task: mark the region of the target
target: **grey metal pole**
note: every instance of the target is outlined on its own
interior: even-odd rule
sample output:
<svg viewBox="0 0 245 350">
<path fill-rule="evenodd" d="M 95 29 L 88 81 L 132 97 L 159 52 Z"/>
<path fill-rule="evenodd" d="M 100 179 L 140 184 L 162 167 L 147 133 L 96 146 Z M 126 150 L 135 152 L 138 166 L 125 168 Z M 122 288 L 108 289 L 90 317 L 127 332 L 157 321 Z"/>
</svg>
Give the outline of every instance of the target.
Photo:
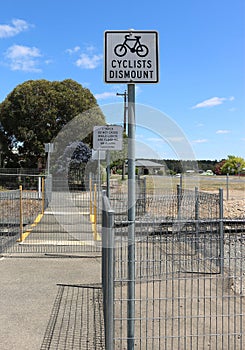
<svg viewBox="0 0 245 350">
<path fill-rule="evenodd" d="M 195 251 L 195 255 L 198 252 L 199 244 L 198 245 L 199 231 L 199 191 L 197 187 L 195 187 L 195 231 L 196 229 L 195 236 L 195 245 L 194 243 Z"/>
<path fill-rule="evenodd" d="M 109 149 L 106 153 L 106 165 L 107 181 L 107 197 L 110 198 L 110 152 Z"/>
<path fill-rule="evenodd" d="M 38 178 L 38 199 L 41 199 L 42 197 L 42 181 L 40 175 Z"/>
<path fill-rule="evenodd" d="M 101 182 L 101 177 L 100 162 L 100 150 L 98 150 L 98 185 L 97 189 L 98 193 L 97 199 L 98 197 L 98 202 L 97 204 L 99 208 L 100 206 L 100 198 Z"/>
<path fill-rule="evenodd" d="M 128 230 L 128 296 L 127 315 L 128 319 L 127 324 L 127 342 L 128 350 L 134 350 L 135 324 L 135 84 L 128 84 L 128 219 L 129 223 Z"/>
<path fill-rule="evenodd" d="M 177 217 L 179 221 L 181 218 L 181 209 L 182 193 L 182 187 L 179 185 L 177 185 Z"/>
<path fill-rule="evenodd" d="M 226 178 L 226 199 L 229 200 L 229 173 L 227 173 Z"/>
<path fill-rule="evenodd" d="M 184 175 L 180 174 L 180 188 L 182 192 L 183 186 L 183 176 Z"/>
<path fill-rule="evenodd" d="M 143 214 L 147 213 L 146 212 L 146 200 L 147 200 L 146 196 L 147 198 L 146 193 L 146 177 L 144 177 L 144 191 L 143 189 L 144 193 L 144 195 L 143 202 L 144 200 L 143 205 Z"/>
<path fill-rule="evenodd" d="M 48 164 L 47 175 L 51 174 L 50 173 L 50 149 L 48 152 L 48 161 L 47 164 L 48 162 L 47 166 Z"/>
<path fill-rule="evenodd" d="M 107 282 L 107 300 L 106 304 L 107 306 L 107 331 L 106 329 L 107 335 L 107 345 L 106 349 L 109 350 L 113 350 L 114 348 L 113 340 L 114 338 L 114 211 L 110 210 L 108 212 L 108 226 L 109 230 L 108 235 L 108 249 L 107 247 L 108 254 L 107 263 L 108 261 L 107 272 L 108 270 L 107 277 L 108 275 Z"/>
<path fill-rule="evenodd" d="M 106 292 L 105 285 L 106 287 L 106 266 L 107 258 L 105 249 L 106 245 L 107 229 L 107 215 L 108 207 L 106 206 L 107 202 L 105 196 L 106 198 L 106 191 L 102 191 L 102 261 L 101 268 L 102 284 L 103 296 L 104 316 L 104 323 L 106 319 L 105 315 L 106 305 L 106 300 L 105 296 Z M 105 322 L 105 326 L 106 328 L 106 324 Z"/>
<path fill-rule="evenodd" d="M 126 89 L 124 93 L 118 93 L 115 95 L 119 96 L 123 96 L 124 98 L 124 115 L 123 132 L 126 134 L 127 115 L 127 97 L 128 95 Z M 126 179 L 125 178 L 125 162 L 123 159 L 122 166 L 122 180 Z"/>
<path fill-rule="evenodd" d="M 219 219 L 220 237 L 220 273 L 223 274 L 224 272 L 224 237 L 223 220 L 223 190 L 221 187 L 219 190 Z"/>
<path fill-rule="evenodd" d="M 115 268 L 114 263 L 114 211 L 110 207 L 109 199 L 105 195 L 105 191 L 103 191 L 102 204 L 102 284 L 103 294 L 104 314 L 105 336 L 105 342 L 106 350 L 113 350 L 114 348 L 114 283 Z"/>
<path fill-rule="evenodd" d="M 126 132 L 126 122 L 127 118 L 126 120 L 127 114 L 127 92 L 126 89 L 124 93 L 118 93 L 115 95 L 119 96 L 123 96 L 124 98 L 124 123 L 123 130 L 125 134 Z"/>
</svg>

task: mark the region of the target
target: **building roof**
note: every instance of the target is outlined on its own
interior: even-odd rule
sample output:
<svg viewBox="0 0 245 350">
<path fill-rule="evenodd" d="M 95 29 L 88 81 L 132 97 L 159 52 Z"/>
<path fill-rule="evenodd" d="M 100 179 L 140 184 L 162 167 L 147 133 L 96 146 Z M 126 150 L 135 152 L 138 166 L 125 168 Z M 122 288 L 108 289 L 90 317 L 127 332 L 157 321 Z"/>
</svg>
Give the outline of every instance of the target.
<svg viewBox="0 0 245 350">
<path fill-rule="evenodd" d="M 135 162 L 135 166 L 138 167 L 144 167 L 148 168 L 155 167 L 153 168 L 159 167 L 157 168 L 162 167 L 165 165 L 158 163 L 148 160 L 143 159 L 141 160 L 136 160 Z"/>
</svg>

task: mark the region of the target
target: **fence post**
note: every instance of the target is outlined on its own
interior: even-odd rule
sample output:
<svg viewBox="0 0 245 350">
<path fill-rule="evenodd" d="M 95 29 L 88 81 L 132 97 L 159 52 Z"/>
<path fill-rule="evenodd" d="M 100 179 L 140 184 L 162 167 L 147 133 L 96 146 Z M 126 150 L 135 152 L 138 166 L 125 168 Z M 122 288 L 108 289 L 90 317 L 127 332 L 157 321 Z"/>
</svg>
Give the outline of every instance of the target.
<svg viewBox="0 0 245 350">
<path fill-rule="evenodd" d="M 221 187 L 219 190 L 219 222 L 220 240 L 220 273 L 223 274 L 224 272 L 224 236 L 223 221 L 224 217 L 223 216 L 223 190 Z"/>
<path fill-rule="evenodd" d="M 19 186 L 20 196 L 20 221 L 19 219 L 20 223 L 20 242 L 24 241 L 23 240 L 23 208 L 22 193 L 22 185 Z"/>
<path fill-rule="evenodd" d="M 199 227 L 199 192 L 197 187 L 195 187 L 195 232 L 196 230 L 195 237 L 195 253 L 197 253 L 199 245 L 198 247 L 198 244 Z"/>
<path fill-rule="evenodd" d="M 144 177 L 143 180 L 143 214 L 147 213 L 146 212 L 146 177 Z"/>
<path fill-rule="evenodd" d="M 44 202 L 43 205 L 43 213 L 44 215 L 44 210 L 48 207 L 51 202 L 52 196 L 53 187 L 53 183 L 52 174 L 49 174 L 42 178 L 42 198 Z"/>
<path fill-rule="evenodd" d="M 97 186 L 98 185 L 94 184 L 94 205 L 93 216 L 94 232 L 94 240 L 97 240 Z"/>
<path fill-rule="evenodd" d="M 113 350 L 114 328 L 114 263 L 114 211 L 110 209 L 109 199 L 105 196 L 105 191 L 103 191 L 102 202 L 102 279 L 103 301 L 104 318 L 105 336 L 105 344 L 106 350 Z"/>
<path fill-rule="evenodd" d="M 181 208 L 182 192 L 182 187 L 179 185 L 177 185 L 177 216 L 178 220 L 181 220 Z"/>
<path fill-rule="evenodd" d="M 38 199 L 41 199 L 42 197 L 42 178 L 40 175 L 38 178 Z"/>
<path fill-rule="evenodd" d="M 92 211 L 92 177 L 90 172 L 89 177 L 89 186 L 90 200 L 90 219 L 91 221 Z"/>
<path fill-rule="evenodd" d="M 45 206 L 45 182 L 43 176 L 42 178 L 42 215 L 44 214 Z"/>
</svg>

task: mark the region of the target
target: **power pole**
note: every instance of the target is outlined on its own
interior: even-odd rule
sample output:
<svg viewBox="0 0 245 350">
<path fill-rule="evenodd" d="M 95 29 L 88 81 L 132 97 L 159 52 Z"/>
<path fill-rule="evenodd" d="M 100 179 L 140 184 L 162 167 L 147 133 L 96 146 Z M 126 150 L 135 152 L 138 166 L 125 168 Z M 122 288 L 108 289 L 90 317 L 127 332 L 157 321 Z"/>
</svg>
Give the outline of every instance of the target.
<svg viewBox="0 0 245 350">
<path fill-rule="evenodd" d="M 126 89 L 124 93 L 118 93 L 115 95 L 119 96 L 123 96 L 124 98 L 124 123 L 123 130 L 126 135 L 126 128 L 127 112 L 127 92 Z"/>
<path fill-rule="evenodd" d="M 127 109 L 128 111 L 127 102 L 127 97 L 128 95 L 126 90 L 125 89 L 124 93 L 118 93 L 115 95 L 119 96 L 123 96 L 124 98 L 124 118 L 123 131 L 125 135 L 126 133 L 127 116 Z M 122 180 L 126 179 L 125 178 L 125 162 L 123 159 L 122 166 Z"/>
</svg>

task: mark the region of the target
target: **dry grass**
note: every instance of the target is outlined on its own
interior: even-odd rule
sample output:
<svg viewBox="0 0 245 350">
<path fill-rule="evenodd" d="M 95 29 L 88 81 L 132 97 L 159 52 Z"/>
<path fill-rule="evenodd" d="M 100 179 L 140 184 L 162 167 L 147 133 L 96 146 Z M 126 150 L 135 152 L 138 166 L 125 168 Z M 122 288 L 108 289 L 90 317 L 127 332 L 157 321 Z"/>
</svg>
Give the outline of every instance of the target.
<svg viewBox="0 0 245 350">
<path fill-rule="evenodd" d="M 201 191 L 213 193 L 215 192 L 218 193 L 219 189 L 222 188 L 224 192 L 224 197 L 226 197 L 227 187 L 229 192 L 235 194 L 239 198 L 245 198 L 245 177 L 229 176 L 228 183 L 227 182 L 227 176 L 202 176 L 182 176 L 182 184 L 183 188 L 194 190 L 195 186 Z M 172 176 L 152 176 L 146 176 L 147 191 L 157 193 L 172 192 L 176 193 L 176 189 L 177 185 L 179 185 L 181 181 L 180 177 Z M 115 185 L 121 187 L 126 191 L 127 189 L 127 181 L 121 181 L 121 175 L 112 175 L 111 178 Z"/>
<path fill-rule="evenodd" d="M 214 192 L 218 193 L 218 192 L 221 187 L 224 191 L 224 195 L 226 194 L 227 190 L 231 193 L 236 193 L 239 198 L 244 198 L 245 190 L 245 178 L 243 177 L 239 178 L 230 176 L 227 184 L 227 180 L 226 176 L 183 176 L 182 180 L 182 184 L 183 188 L 195 190 L 193 189 L 196 187 L 201 191 L 213 193 Z M 160 192 L 171 191 L 176 192 L 177 185 L 180 185 L 181 180 L 179 177 L 165 176 L 147 176 L 147 189 L 150 191 Z"/>
</svg>

